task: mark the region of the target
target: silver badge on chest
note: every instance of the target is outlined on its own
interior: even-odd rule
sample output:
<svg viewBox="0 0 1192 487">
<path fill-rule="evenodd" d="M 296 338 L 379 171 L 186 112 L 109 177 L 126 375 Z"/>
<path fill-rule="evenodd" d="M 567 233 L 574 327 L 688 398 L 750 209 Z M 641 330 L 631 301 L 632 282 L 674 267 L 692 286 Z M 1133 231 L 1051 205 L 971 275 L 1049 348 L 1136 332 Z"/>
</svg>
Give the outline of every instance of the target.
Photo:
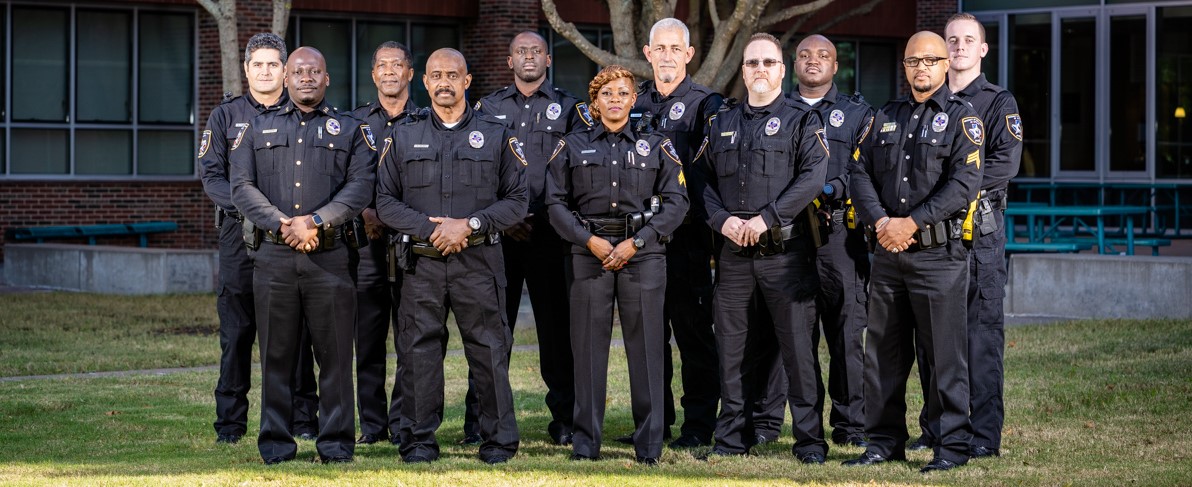
<svg viewBox="0 0 1192 487">
<path fill-rule="evenodd" d="M 325 127 L 328 133 L 329 134 L 334 136 L 339 134 L 341 130 L 340 124 L 337 120 L 333 118 L 329 118 L 325 123 Z"/>
<path fill-rule="evenodd" d="M 948 114 L 944 112 L 940 112 L 933 118 L 932 123 L 932 130 L 935 132 L 943 132 L 947 127 L 949 120 Z"/>
<path fill-rule="evenodd" d="M 644 157 L 649 155 L 651 150 L 648 142 L 644 140 L 638 140 L 635 147 L 638 154 Z"/>
<path fill-rule="evenodd" d="M 829 121 L 832 127 L 841 127 L 843 124 L 845 119 L 844 114 L 841 110 L 837 109 L 831 112 L 829 117 Z"/>
<path fill-rule="evenodd" d="M 483 147 L 484 143 L 484 135 L 479 131 L 472 131 L 469 135 L 468 142 L 469 140 L 469 145 L 473 148 L 479 148 Z"/>
<path fill-rule="evenodd" d="M 546 113 L 546 117 L 550 120 L 557 120 L 561 114 L 562 110 L 560 104 L 556 103 L 552 103 L 547 106 Z"/>
<path fill-rule="evenodd" d="M 685 104 L 682 102 L 676 102 L 671 108 L 668 115 L 671 120 L 678 120 L 682 117 L 685 112 Z"/>
<path fill-rule="evenodd" d="M 766 123 L 764 130 L 766 135 L 773 135 L 777 133 L 781 127 L 781 120 L 777 117 L 771 117 Z"/>
</svg>

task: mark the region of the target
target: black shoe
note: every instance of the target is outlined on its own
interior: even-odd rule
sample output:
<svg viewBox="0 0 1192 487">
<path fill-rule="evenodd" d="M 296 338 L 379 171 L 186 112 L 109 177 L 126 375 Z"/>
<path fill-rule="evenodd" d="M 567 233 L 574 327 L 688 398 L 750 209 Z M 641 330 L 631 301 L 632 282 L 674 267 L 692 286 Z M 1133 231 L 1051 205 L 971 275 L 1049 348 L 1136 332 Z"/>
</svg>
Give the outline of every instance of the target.
<svg viewBox="0 0 1192 487">
<path fill-rule="evenodd" d="M 803 452 L 794 454 L 798 460 L 804 464 L 821 464 L 825 463 L 825 458 L 824 454 L 817 452 Z"/>
<path fill-rule="evenodd" d="M 358 444 L 367 444 L 371 445 L 383 440 L 386 439 L 379 434 L 366 433 L 361 435 L 359 439 L 355 442 Z"/>
<path fill-rule="evenodd" d="M 263 460 L 265 465 L 276 465 L 285 462 L 291 461 L 293 459 L 281 457 L 271 457 Z"/>
<path fill-rule="evenodd" d="M 669 448 L 675 449 L 688 448 L 693 448 L 710 445 L 712 441 L 704 441 L 694 435 L 689 434 L 685 434 L 681 436 L 668 444 Z"/>
<path fill-rule="evenodd" d="M 650 457 L 636 456 L 636 462 L 643 465 L 648 466 L 658 466 L 660 460 L 656 457 Z"/>
<path fill-rule="evenodd" d="M 510 459 L 512 455 L 502 452 L 497 453 L 481 454 L 480 457 L 481 461 L 487 464 L 492 465 L 507 463 Z"/>
<path fill-rule="evenodd" d="M 932 460 L 927 465 L 920 469 L 920 473 L 929 473 L 939 471 L 945 471 L 953 469 L 963 465 L 965 463 L 959 463 L 937 457 Z"/>
<path fill-rule="evenodd" d="M 478 434 L 466 434 L 462 439 L 457 442 L 458 445 L 478 445 L 484 441 L 483 437 Z"/>
<path fill-rule="evenodd" d="M 843 443 L 844 445 L 863 448 L 867 447 L 869 443 L 864 435 L 855 433 L 847 436 L 847 437 Z"/>
<path fill-rule="evenodd" d="M 241 439 L 243 435 L 231 434 L 224 434 L 220 433 L 217 437 L 216 443 L 233 444 L 238 443 Z"/>
<path fill-rule="evenodd" d="M 573 441 L 573 433 L 569 432 L 564 432 L 566 433 L 552 434 L 551 436 L 553 443 L 557 445 L 571 445 Z"/>
<path fill-rule="evenodd" d="M 909 451 L 919 451 L 934 448 L 934 441 L 930 438 L 924 435 L 920 435 L 919 437 L 915 439 L 912 443 L 908 445 L 906 449 Z"/>
<path fill-rule="evenodd" d="M 408 464 L 429 463 L 433 462 L 436 459 L 427 456 L 416 454 L 406 456 L 402 457 L 403 462 Z"/>
<path fill-rule="evenodd" d="M 723 449 L 721 447 L 717 446 L 706 452 L 694 456 L 695 459 L 703 461 L 707 461 L 712 458 L 717 457 L 745 456 L 747 453 L 733 453 Z"/>
<path fill-rule="evenodd" d="M 306 432 L 295 435 L 295 439 L 309 441 L 316 441 L 318 437 L 317 434 Z"/>
<path fill-rule="evenodd" d="M 997 457 L 1001 455 L 999 449 L 980 446 L 971 446 L 969 452 L 970 458 Z"/>
<path fill-rule="evenodd" d="M 570 461 L 595 461 L 600 460 L 598 456 L 594 457 L 581 454 L 577 453 L 573 453 L 570 457 Z"/>
<path fill-rule="evenodd" d="M 353 456 L 334 456 L 332 457 L 321 457 L 321 462 L 324 464 L 334 464 L 353 463 Z"/>
<path fill-rule="evenodd" d="M 901 461 L 905 461 L 905 454 L 895 454 L 888 458 L 876 453 L 865 451 L 862 455 L 855 459 L 842 462 L 842 465 L 847 466 L 863 466 L 874 465 L 896 460 Z"/>
<path fill-rule="evenodd" d="M 761 433 L 757 433 L 754 438 L 754 444 L 751 446 L 759 446 L 774 442 L 778 440 L 778 435 L 774 435 L 772 436 Z"/>
</svg>

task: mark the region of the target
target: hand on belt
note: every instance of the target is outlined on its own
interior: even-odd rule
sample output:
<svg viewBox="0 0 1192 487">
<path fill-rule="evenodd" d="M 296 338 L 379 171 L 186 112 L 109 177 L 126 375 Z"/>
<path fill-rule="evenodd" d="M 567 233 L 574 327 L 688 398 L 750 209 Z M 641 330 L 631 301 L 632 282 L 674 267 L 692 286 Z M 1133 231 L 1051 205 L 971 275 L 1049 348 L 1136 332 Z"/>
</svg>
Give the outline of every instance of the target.
<svg viewBox="0 0 1192 487">
<path fill-rule="evenodd" d="M 446 256 L 434 246 L 431 242 L 415 237 L 412 240 L 412 252 L 417 255 L 434 258 L 445 258 Z M 471 248 L 483 245 L 495 245 L 500 243 L 500 233 L 494 233 L 492 234 L 481 234 L 471 235 L 467 237 L 467 248 Z"/>
</svg>

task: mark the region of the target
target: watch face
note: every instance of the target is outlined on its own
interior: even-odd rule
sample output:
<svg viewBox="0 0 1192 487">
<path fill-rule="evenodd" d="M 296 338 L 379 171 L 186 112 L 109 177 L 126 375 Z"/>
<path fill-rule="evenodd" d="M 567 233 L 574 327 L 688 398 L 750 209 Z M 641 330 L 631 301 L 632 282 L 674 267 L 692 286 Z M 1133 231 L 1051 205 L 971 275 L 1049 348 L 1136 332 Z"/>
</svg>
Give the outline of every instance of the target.
<svg viewBox="0 0 1192 487">
<path fill-rule="evenodd" d="M 473 217 L 468 220 L 468 224 L 471 229 L 475 230 L 479 230 L 480 226 L 480 222 L 478 218 Z"/>
<path fill-rule="evenodd" d="M 644 247 L 645 243 L 644 239 L 640 238 L 634 238 L 633 242 L 636 248 L 640 249 Z"/>
</svg>

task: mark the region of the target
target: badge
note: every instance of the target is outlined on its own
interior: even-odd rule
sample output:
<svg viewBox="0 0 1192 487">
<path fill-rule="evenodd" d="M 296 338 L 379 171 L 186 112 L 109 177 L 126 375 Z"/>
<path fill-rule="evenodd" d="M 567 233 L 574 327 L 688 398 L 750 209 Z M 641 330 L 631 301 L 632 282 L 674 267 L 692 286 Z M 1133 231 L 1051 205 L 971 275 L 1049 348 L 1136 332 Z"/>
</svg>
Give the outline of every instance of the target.
<svg viewBox="0 0 1192 487">
<path fill-rule="evenodd" d="M 483 134 L 479 131 L 472 131 L 469 135 L 469 145 L 473 148 L 481 148 L 484 144 L 484 138 Z"/>
<path fill-rule="evenodd" d="M 766 135 L 772 135 L 776 134 L 779 130 L 781 126 L 781 120 L 777 117 L 771 117 L 766 123 L 764 130 Z"/>
<path fill-rule="evenodd" d="M 979 118 L 975 117 L 966 117 L 962 119 L 962 124 L 966 137 L 973 143 L 977 145 L 983 145 L 983 125 Z"/>
<path fill-rule="evenodd" d="M 1019 114 L 1016 113 L 1005 116 L 1007 128 L 1011 135 L 1021 142 L 1022 140 L 1023 132 L 1021 119 Z"/>
<path fill-rule="evenodd" d="M 249 126 L 249 123 L 236 123 L 235 126 L 239 127 L 240 130 L 231 147 L 230 150 L 236 150 L 239 146 L 243 139 L 245 133 Z"/>
<path fill-rule="evenodd" d="M 831 111 L 829 118 L 830 126 L 837 127 L 841 127 L 844 122 L 844 115 L 842 111 L 838 109 Z"/>
<path fill-rule="evenodd" d="M 340 134 L 341 127 L 338 121 L 333 118 L 329 118 L 325 123 L 325 127 L 329 135 L 334 136 Z"/>
<path fill-rule="evenodd" d="M 376 147 L 375 138 L 368 124 L 361 124 L 360 127 L 363 135 L 367 144 L 371 149 L 375 151 Z"/>
<path fill-rule="evenodd" d="M 546 115 L 547 119 L 552 120 L 557 120 L 561 114 L 561 106 L 557 103 L 552 103 L 548 105 L 546 111 Z"/>
<path fill-rule="evenodd" d="M 524 167 L 528 165 L 526 160 L 524 152 L 521 144 L 516 137 L 511 137 L 508 142 L 508 147 L 512 150 L 514 154 Z M 473 132 L 478 134 L 480 132 Z"/>
<path fill-rule="evenodd" d="M 580 116 L 580 118 L 586 125 L 590 126 L 594 125 L 594 121 L 591 115 L 587 104 L 582 102 L 576 104 L 576 108 Z"/>
<path fill-rule="evenodd" d="M 644 157 L 650 155 L 650 146 L 648 142 L 642 139 L 639 139 L 636 144 L 636 150 L 638 154 Z"/>
<path fill-rule="evenodd" d="M 685 104 L 682 102 L 676 102 L 671 108 L 668 115 L 671 120 L 679 120 L 683 115 L 685 111 Z"/>
<path fill-rule="evenodd" d="M 678 153 L 670 139 L 665 139 L 661 145 L 664 154 L 671 158 L 675 163 L 681 166 L 682 164 L 679 157 Z"/>
<path fill-rule="evenodd" d="M 947 127 L 949 120 L 948 116 L 945 112 L 940 112 L 933 118 L 932 123 L 932 130 L 935 132 L 943 132 Z"/>
<path fill-rule="evenodd" d="M 201 139 L 197 157 L 202 158 L 207 152 L 210 146 L 211 130 L 204 130 L 201 135 Z"/>
</svg>

